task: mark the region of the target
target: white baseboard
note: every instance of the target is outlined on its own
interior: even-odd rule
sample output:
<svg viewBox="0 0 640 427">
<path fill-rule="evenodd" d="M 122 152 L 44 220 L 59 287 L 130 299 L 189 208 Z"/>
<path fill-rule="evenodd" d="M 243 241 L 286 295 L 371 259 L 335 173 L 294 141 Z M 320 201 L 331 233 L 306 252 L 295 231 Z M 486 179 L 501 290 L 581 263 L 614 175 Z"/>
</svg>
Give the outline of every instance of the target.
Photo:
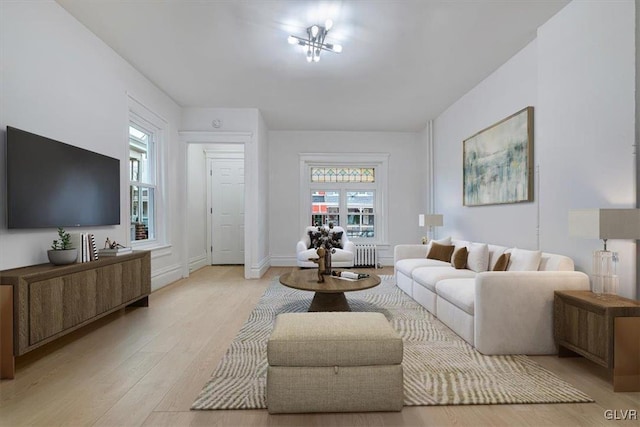
<svg viewBox="0 0 640 427">
<path fill-rule="evenodd" d="M 182 278 L 182 266 L 179 264 L 175 264 L 152 272 L 151 277 L 151 292 L 155 291 Z"/>
<path fill-rule="evenodd" d="M 271 259 L 271 266 L 284 267 L 293 267 L 297 266 L 297 258 L 294 256 L 272 256 Z"/>
<path fill-rule="evenodd" d="M 294 256 L 271 256 L 271 266 L 278 267 L 293 267 L 297 266 L 297 258 Z M 388 256 L 384 257 L 378 257 L 378 262 L 383 266 L 393 266 L 393 256 Z"/>
<path fill-rule="evenodd" d="M 206 252 L 190 259 L 189 262 L 189 273 L 190 273 L 208 265 L 208 257 Z"/>
<path fill-rule="evenodd" d="M 262 277 L 267 271 L 271 265 L 270 258 L 266 257 L 256 265 L 251 266 L 249 273 L 249 278 L 254 279 L 258 279 Z"/>
</svg>

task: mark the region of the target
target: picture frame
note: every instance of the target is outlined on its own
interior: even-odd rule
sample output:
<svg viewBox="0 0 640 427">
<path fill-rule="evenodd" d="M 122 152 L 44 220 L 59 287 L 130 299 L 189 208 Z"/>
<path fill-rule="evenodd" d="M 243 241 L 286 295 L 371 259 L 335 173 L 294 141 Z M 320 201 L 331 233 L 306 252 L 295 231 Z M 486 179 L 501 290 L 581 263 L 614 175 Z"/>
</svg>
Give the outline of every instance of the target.
<svg viewBox="0 0 640 427">
<path fill-rule="evenodd" d="M 480 131 L 463 141 L 463 206 L 477 206 L 529 202 L 533 201 L 533 121 L 534 109 L 531 105 Z"/>
</svg>

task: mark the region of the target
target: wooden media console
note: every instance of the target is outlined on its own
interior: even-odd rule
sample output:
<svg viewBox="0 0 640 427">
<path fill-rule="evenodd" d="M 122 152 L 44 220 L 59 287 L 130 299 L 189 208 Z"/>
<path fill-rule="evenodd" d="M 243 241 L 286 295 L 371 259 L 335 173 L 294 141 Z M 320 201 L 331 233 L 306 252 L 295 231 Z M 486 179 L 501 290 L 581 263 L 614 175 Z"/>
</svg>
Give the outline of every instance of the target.
<svg viewBox="0 0 640 427">
<path fill-rule="evenodd" d="M 14 357 L 20 356 L 109 314 L 130 305 L 148 306 L 148 297 L 151 291 L 150 251 L 136 251 L 131 254 L 101 258 L 96 261 L 59 266 L 44 264 L 0 271 L 0 285 L 10 287 L 12 292 L 1 292 L 4 296 L 12 294 L 13 316 L 2 317 L 2 342 L 13 346 L 13 358 L 2 358 L 1 378 L 14 378 Z M 6 323 L 6 317 L 14 323 L 9 327 Z M 7 331 L 12 332 L 12 337 L 6 337 Z"/>
</svg>

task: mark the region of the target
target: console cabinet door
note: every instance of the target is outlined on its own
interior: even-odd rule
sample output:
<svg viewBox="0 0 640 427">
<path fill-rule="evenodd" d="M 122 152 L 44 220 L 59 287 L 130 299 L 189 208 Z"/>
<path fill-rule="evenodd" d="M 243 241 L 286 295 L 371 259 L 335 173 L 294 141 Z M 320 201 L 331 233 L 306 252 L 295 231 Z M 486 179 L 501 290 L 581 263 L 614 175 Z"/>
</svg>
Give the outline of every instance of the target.
<svg viewBox="0 0 640 427">
<path fill-rule="evenodd" d="M 115 264 L 97 269 L 97 280 L 96 309 L 98 315 L 122 304 L 123 300 L 122 271 L 122 266 L 119 264 Z"/>
<path fill-rule="evenodd" d="M 64 298 L 63 304 L 64 320 L 64 325 L 65 329 L 73 327 L 95 316 L 96 314 L 96 289 L 97 277 L 96 270 L 90 270 L 78 273 L 75 273 L 65 277 Z"/>
<path fill-rule="evenodd" d="M 48 337 L 56 334 L 64 330 L 64 320 L 63 311 L 59 308 L 63 306 L 64 296 L 64 277 L 59 277 L 48 280 L 32 282 L 29 286 L 29 310 L 28 327 L 29 345 L 35 344 Z"/>
<path fill-rule="evenodd" d="M 122 269 L 122 278 L 123 302 L 127 302 L 136 299 L 143 294 L 143 289 L 141 268 L 142 260 L 138 259 L 121 263 Z"/>
</svg>

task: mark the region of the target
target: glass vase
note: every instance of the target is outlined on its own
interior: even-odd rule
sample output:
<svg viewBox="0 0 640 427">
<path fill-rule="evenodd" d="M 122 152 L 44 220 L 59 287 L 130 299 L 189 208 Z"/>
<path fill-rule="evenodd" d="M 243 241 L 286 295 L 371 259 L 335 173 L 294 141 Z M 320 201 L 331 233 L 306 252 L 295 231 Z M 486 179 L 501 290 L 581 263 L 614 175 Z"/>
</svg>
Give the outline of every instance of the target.
<svg viewBox="0 0 640 427">
<path fill-rule="evenodd" d="M 592 288 L 592 292 L 598 296 L 605 294 L 617 294 L 619 279 L 617 275 L 617 268 L 618 256 L 617 252 L 607 251 L 595 251 L 593 257 L 593 267 Z"/>
</svg>

